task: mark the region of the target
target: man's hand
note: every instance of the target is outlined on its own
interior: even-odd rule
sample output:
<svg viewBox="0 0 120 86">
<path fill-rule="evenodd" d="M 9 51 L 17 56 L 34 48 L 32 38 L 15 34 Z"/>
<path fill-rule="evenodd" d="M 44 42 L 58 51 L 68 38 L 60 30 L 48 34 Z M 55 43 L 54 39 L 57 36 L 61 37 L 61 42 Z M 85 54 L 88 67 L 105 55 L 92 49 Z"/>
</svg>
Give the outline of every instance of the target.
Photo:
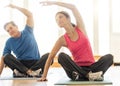
<svg viewBox="0 0 120 86">
<path fill-rule="evenodd" d="M 0 76 L 2 72 L 4 67 L 4 57 L 2 56 L 0 60 Z"/>
<path fill-rule="evenodd" d="M 17 8 L 16 7 L 16 6 L 12 4 L 10 4 L 5 7 Z"/>
</svg>

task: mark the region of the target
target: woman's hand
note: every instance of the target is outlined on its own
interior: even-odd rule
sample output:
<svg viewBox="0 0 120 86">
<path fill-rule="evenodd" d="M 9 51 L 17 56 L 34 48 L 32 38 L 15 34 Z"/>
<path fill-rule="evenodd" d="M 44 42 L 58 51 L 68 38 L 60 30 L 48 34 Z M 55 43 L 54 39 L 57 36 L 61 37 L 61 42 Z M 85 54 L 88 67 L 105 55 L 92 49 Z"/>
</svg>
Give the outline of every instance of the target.
<svg viewBox="0 0 120 86">
<path fill-rule="evenodd" d="M 53 5 L 57 2 L 53 1 L 43 1 L 39 3 L 42 4 L 43 6 L 52 5 Z"/>
<path fill-rule="evenodd" d="M 46 79 L 47 78 L 42 76 L 39 80 L 36 80 L 41 82 L 45 81 L 49 81 Z"/>
</svg>

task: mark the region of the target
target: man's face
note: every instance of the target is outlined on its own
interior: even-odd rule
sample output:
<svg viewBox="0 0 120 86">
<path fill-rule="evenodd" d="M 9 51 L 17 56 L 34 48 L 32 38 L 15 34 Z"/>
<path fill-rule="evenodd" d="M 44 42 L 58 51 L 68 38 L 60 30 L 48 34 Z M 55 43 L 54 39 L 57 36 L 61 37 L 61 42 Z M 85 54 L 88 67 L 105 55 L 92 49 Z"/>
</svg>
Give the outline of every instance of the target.
<svg viewBox="0 0 120 86">
<path fill-rule="evenodd" d="M 18 34 L 18 30 L 17 26 L 14 26 L 14 25 L 10 23 L 10 24 L 7 25 L 5 29 L 9 34 L 11 37 L 16 37 Z"/>
</svg>

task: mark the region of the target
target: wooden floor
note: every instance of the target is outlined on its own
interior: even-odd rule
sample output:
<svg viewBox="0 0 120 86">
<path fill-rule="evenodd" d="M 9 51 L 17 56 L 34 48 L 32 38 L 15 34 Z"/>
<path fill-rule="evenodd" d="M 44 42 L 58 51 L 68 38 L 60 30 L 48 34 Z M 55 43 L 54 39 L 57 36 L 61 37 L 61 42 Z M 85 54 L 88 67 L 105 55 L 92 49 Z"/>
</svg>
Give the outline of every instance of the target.
<svg viewBox="0 0 120 86">
<path fill-rule="evenodd" d="M 59 67 L 54 67 L 50 68 L 48 75 L 48 81 L 46 82 L 39 82 L 36 80 L 24 80 L 26 79 L 20 80 L 0 80 L 0 86 L 81 86 L 79 85 L 54 85 L 54 83 L 61 79 L 63 78 L 61 77 L 66 77 L 67 79 L 67 77 L 63 69 Z M 111 85 L 81 85 L 84 86 L 120 86 L 120 80 L 119 82 L 120 78 L 120 66 L 113 66 L 105 73 L 105 77 L 107 77 L 114 83 Z M 12 71 L 8 68 L 4 68 L 3 72 L 1 76 L 1 78 L 4 77 L 12 76 Z"/>
</svg>

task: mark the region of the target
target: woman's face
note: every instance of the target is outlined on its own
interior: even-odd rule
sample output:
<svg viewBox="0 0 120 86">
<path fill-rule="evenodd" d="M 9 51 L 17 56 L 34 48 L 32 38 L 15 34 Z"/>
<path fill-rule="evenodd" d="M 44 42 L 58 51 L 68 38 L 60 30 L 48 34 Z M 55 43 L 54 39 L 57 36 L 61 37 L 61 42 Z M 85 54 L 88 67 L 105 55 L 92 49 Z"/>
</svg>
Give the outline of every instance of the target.
<svg viewBox="0 0 120 86">
<path fill-rule="evenodd" d="M 63 14 L 62 13 L 58 13 L 56 16 L 56 21 L 59 27 L 62 27 L 60 28 L 64 27 L 69 23 L 70 23 L 69 19 Z"/>
<path fill-rule="evenodd" d="M 18 30 L 17 26 L 14 26 L 14 25 L 10 23 L 10 24 L 7 25 L 5 30 L 8 32 L 11 37 L 16 37 L 18 34 Z"/>
</svg>

